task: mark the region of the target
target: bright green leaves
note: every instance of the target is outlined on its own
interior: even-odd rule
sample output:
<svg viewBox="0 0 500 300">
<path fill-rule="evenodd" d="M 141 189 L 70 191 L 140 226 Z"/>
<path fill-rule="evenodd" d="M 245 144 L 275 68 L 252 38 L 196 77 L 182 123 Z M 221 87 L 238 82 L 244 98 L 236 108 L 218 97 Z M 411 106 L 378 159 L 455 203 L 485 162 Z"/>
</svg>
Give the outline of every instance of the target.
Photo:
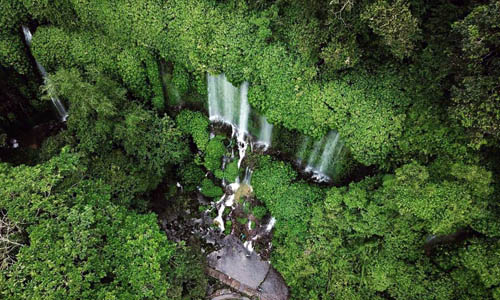
<svg viewBox="0 0 500 300">
<path fill-rule="evenodd" d="M 47 87 L 50 96 L 54 93 L 70 102 L 70 116 L 68 122 L 68 129 L 75 132 L 79 140 L 79 147 L 89 153 L 93 153 L 110 149 L 115 145 L 121 146 L 128 155 L 141 162 L 140 167 L 157 175 L 164 174 L 166 165 L 181 162 L 186 156 L 186 144 L 182 137 L 181 131 L 174 127 L 174 122 L 167 116 L 160 117 L 136 104 L 128 104 L 125 95 L 125 89 L 109 78 L 98 73 L 87 73 L 88 79 L 82 77 L 76 69 L 66 70 L 62 69 L 50 77 Z M 117 115 L 120 110 L 120 117 Z"/>
<path fill-rule="evenodd" d="M 52 1 L 42 0 L 20 0 L 24 5 L 26 9 L 34 18 L 39 20 L 43 22 L 49 22 L 53 24 L 66 26 L 70 27 L 77 26 L 77 19 L 72 6 L 71 0 L 56 0 Z"/>
<path fill-rule="evenodd" d="M 496 287 L 500 287 L 500 242 L 494 242 L 490 244 L 485 244 L 475 240 L 466 248 L 460 251 L 460 258 L 466 267 L 474 271 L 483 283 L 486 288 Z"/>
<path fill-rule="evenodd" d="M 0 66 L 7 68 L 12 68 L 20 74 L 26 75 L 31 69 L 29 65 L 28 58 L 25 52 L 25 46 L 22 41 L 22 36 L 20 33 L 21 24 L 25 22 L 27 18 L 27 14 L 20 1 L 6 0 L 2 0 L 0 3 L 0 28 L 2 29 L 0 32 Z"/>
<path fill-rule="evenodd" d="M 215 185 L 210 179 L 206 178 L 204 178 L 201 183 L 201 193 L 207 197 L 212 198 L 216 198 L 221 196 L 224 194 L 222 188 L 218 186 Z"/>
<path fill-rule="evenodd" d="M 226 180 L 228 182 L 234 182 L 234 181 L 239 175 L 238 160 L 235 159 L 229 163 L 225 166 L 224 170 L 215 170 L 214 174 L 217 178 Z"/>
<path fill-rule="evenodd" d="M 118 111 L 118 107 L 125 101 L 125 90 L 115 82 L 106 77 L 99 74 L 89 74 L 94 82 L 92 83 L 86 81 L 76 69 L 67 70 L 63 69 L 48 78 L 45 88 L 49 97 L 56 96 L 69 101 L 69 108 L 70 116 L 68 120 L 68 129 L 76 134 L 80 142 L 78 147 L 88 152 L 93 152 L 105 149 L 111 149 L 112 144 L 110 139 L 113 133 L 114 127 L 114 120 Z"/>
<path fill-rule="evenodd" d="M 458 46 L 449 54 L 460 68 L 460 73 L 456 75 L 457 83 L 452 90 L 452 99 L 455 105 L 450 108 L 453 117 L 457 119 L 474 137 L 474 144 L 477 149 L 488 140 L 498 140 L 500 136 L 500 97 L 499 93 L 500 57 L 498 50 L 500 46 L 500 31 L 498 27 L 500 20 L 500 3 L 491 0 L 490 4 L 476 6 L 464 19 L 453 24 L 453 33 L 457 34 Z"/>
<path fill-rule="evenodd" d="M 164 169 L 167 164 L 178 163 L 185 159 L 187 155 L 187 145 L 183 139 L 180 130 L 174 127 L 174 123 L 166 114 L 161 118 L 156 117 L 152 112 L 143 109 L 137 106 L 132 105 L 125 113 L 125 120 L 117 126 L 115 134 L 121 142 L 125 150 L 128 154 L 137 158 L 150 170 L 159 175 L 164 174 Z"/>
<path fill-rule="evenodd" d="M 0 28 L 2 28 L 2 32 L 1 36 L 3 37 L 4 33 L 9 31 L 13 32 L 14 31 L 18 31 L 20 26 L 22 22 L 26 21 L 27 17 L 27 12 L 24 6 L 21 1 L 6 0 L 2 0 L 0 3 Z"/>
<path fill-rule="evenodd" d="M 185 95 L 188 91 L 190 87 L 190 81 L 189 74 L 181 65 L 177 64 L 175 64 L 173 70 L 172 79 L 172 83 L 179 96 L 181 96 Z"/>
<path fill-rule="evenodd" d="M 46 68 L 48 72 L 54 71 L 56 68 L 61 66 L 68 67 L 73 64 L 71 50 L 71 35 L 60 27 L 50 26 L 42 26 L 37 28 L 33 35 L 33 39 L 31 49 L 33 55 L 40 64 Z"/>
<path fill-rule="evenodd" d="M 65 299 L 180 299 L 183 293 L 180 282 L 170 281 L 168 274 L 174 271 L 171 264 L 177 252 L 182 256 L 183 248 L 167 241 L 166 237 L 159 229 L 156 223 L 156 216 L 151 214 L 140 215 L 109 203 L 109 189 L 98 182 L 82 182 L 68 191 L 68 196 L 75 199 L 71 202 L 76 203 L 65 213 L 49 219 L 39 220 L 39 224 L 29 229 L 30 245 L 22 248 L 18 256 L 18 262 L 7 272 L 7 280 L 2 288 L 3 295 L 8 299 L 32 298 Z M 183 260 L 177 260 L 178 265 L 184 264 Z M 184 281 L 190 281 L 188 274 Z M 23 280 L 29 276 L 31 280 Z"/>
<path fill-rule="evenodd" d="M 492 204 L 491 173 L 480 167 L 461 163 L 451 164 L 439 159 L 428 167 L 415 163 L 404 165 L 395 171 L 395 175 L 378 176 L 351 183 L 348 187 L 331 187 L 325 195 L 323 191 L 294 182 L 295 176 L 286 165 L 263 156 L 252 178 L 255 193 L 277 219 L 273 242 L 273 264 L 282 274 L 290 286 L 295 297 L 302 299 L 316 299 L 340 297 L 367 299 L 381 293 L 400 299 L 453 299 L 462 294 L 466 297 L 480 299 L 492 294 L 497 285 L 495 261 L 489 263 L 487 257 L 495 255 L 496 248 L 488 246 L 488 237 L 496 237 L 494 229 L 498 221 L 481 222 L 488 214 L 487 205 Z M 425 241 L 433 234 L 448 238 L 461 229 L 471 227 L 486 235 L 477 243 L 478 247 L 465 247 L 463 251 L 461 242 L 439 244 L 431 258 L 424 254 Z M 478 273 L 484 274 L 479 279 Z M 447 271 L 453 269 L 452 274 Z"/>
<path fill-rule="evenodd" d="M 204 178 L 205 173 L 204 172 L 198 165 L 193 162 L 190 163 L 185 165 L 184 165 L 182 169 L 181 170 L 181 180 L 184 190 L 188 192 L 194 191 L 200 184 Z"/>
<path fill-rule="evenodd" d="M 97 73 L 92 73 L 88 74 L 94 82 L 90 83 L 85 81 L 77 69 L 62 69 L 50 76 L 50 80 L 46 84 L 45 90 L 47 91 L 48 97 L 62 97 L 70 101 L 71 110 L 83 118 L 88 118 L 94 116 L 104 119 L 114 117 L 117 113 L 117 106 L 121 105 L 125 100 L 125 96 L 126 90 L 116 83 L 107 77 Z"/>
<path fill-rule="evenodd" d="M 194 142 L 199 150 L 204 151 L 209 143 L 209 131 L 208 133 L 209 120 L 202 113 L 188 110 L 183 110 L 176 116 L 176 122 L 179 129 L 184 133 L 188 134 L 192 136 Z"/>
<path fill-rule="evenodd" d="M 112 39 L 90 31 L 68 31 L 59 27 L 49 26 L 39 26 L 34 34 L 32 50 L 35 57 L 49 72 L 60 68 L 79 67 L 84 70 L 102 72 L 113 78 L 120 78 L 126 87 L 132 91 L 136 96 L 142 99 L 150 99 L 154 96 L 161 97 L 163 93 L 159 76 L 159 71 L 153 56 L 149 51 L 141 48 L 128 48 Z"/>
<path fill-rule="evenodd" d="M 294 182 L 297 175 L 290 165 L 279 161 L 274 161 L 268 156 L 264 156 L 259 160 L 257 168 L 252 176 L 252 184 L 256 197 L 263 202 L 280 225 L 286 227 L 290 230 L 289 234 L 297 235 L 297 230 L 304 230 L 308 221 L 308 205 L 322 199 L 323 195 L 323 191 L 317 188 L 302 182 Z"/>
<path fill-rule="evenodd" d="M 337 128 L 340 135 L 349 147 L 354 158 L 366 165 L 374 164 L 384 161 L 385 157 L 394 150 L 395 145 L 402 133 L 405 116 L 402 108 L 410 103 L 409 97 L 397 89 L 387 88 L 395 85 L 399 81 L 396 74 L 382 73 L 376 78 L 361 71 L 356 76 L 350 75 L 338 81 L 332 81 L 324 86 L 321 96 L 322 103 L 318 103 L 315 107 L 331 128 Z"/>
<path fill-rule="evenodd" d="M 268 212 L 265 206 L 254 206 L 256 207 L 252 208 L 252 215 L 259 220 L 261 220 Z"/>
<path fill-rule="evenodd" d="M 431 177 L 428 170 L 423 166 L 413 163 L 404 166 L 396 171 L 395 180 L 387 180 L 384 184 L 383 200 L 388 205 L 396 207 L 401 215 L 409 214 L 425 221 L 428 225 L 428 231 L 434 234 L 450 234 L 461 228 L 472 225 L 476 219 L 480 219 L 486 212 L 488 198 L 492 192 L 490 187 L 491 179 L 491 174 L 483 169 L 477 167 L 460 164 L 453 165 L 450 171 L 451 179 L 442 181 Z"/>
<path fill-rule="evenodd" d="M 331 70 L 336 71 L 347 69 L 352 67 L 356 65 L 360 62 L 361 58 L 361 49 L 358 48 L 355 38 L 351 36 L 349 36 L 346 41 L 342 41 L 334 40 L 330 42 L 327 46 L 322 49 L 321 56 L 325 61 L 325 63 Z"/>
<path fill-rule="evenodd" d="M 85 170 L 79 163 L 79 156 L 71 153 L 68 148 L 64 148 L 60 155 L 43 164 L 32 167 L 22 165 L 17 167 L 11 167 L 6 164 L 2 164 L 0 168 L 0 208 L 7 210 L 9 218 L 16 223 L 27 225 L 37 223 L 42 219 L 54 217 L 64 212 L 66 206 L 70 200 L 56 195 L 58 191 L 71 185 Z"/>
<path fill-rule="evenodd" d="M 135 51 L 131 49 L 127 49 L 117 54 L 116 60 L 119 73 L 123 80 L 131 90 L 135 92 L 136 95 L 143 99 L 149 99 L 151 95 L 147 83 L 147 77 L 146 70 L 142 66 L 141 60 L 145 55 L 139 51 Z"/>
<path fill-rule="evenodd" d="M 224 144 L 225 137 L 223 136 L 217 135 L 208 142 L 205 153 L 203 165 L 209 170 L 213 172 L 222 168 L 222 158 L 226 152 L 226 148 Z"/>
</svg>

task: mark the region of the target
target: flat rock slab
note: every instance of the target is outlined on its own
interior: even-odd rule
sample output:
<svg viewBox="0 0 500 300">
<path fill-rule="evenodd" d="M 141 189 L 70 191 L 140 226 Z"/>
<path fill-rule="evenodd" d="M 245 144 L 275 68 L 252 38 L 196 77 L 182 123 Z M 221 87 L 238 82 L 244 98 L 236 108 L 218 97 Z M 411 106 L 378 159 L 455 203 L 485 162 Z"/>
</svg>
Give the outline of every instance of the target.
<svg viewBox="0 0 500 300">
<path fill-rule="evenodd" d="M 236 237 L 229 235 L 224 238 L 223 243 L 224 247 L 221 250 L 210 253 L 207 258 L 209 267 L 207 269 L 208 275 L 217 279 L 229 286 L 251 297 L 257 297 L 261 300 L 285 300 L 289 299 L 289 292 L 285 282 L 281 275 L 265 261 L 262 261 L 256 253 L 249 253 L 242 244 Z M 227 298 L 219 298 L 223 300 Z"/>
<path fill-rule="evenodd" d="M 208 265 L 212 268 L 226 275 L 244 285 L 256 290 L 265 279 L 269 271 L 270 267 L 269 263 L 261 260 L 259 256 L 254 252 L 248 252 L 237 238 L 231 235 L 229 235 L 224 238 L 223 243 L 224 247 L 218 251 L 213 252 L 208 255 Z"/>
<path fill-rule="evenodd" d="M 261 300 L 285 300 L 289 298 L 289 292 L 285 282 L 281 275 L 275 269 L 271 267 L 265 280 L 260 286 L 260 292 Z"/>
</svg>

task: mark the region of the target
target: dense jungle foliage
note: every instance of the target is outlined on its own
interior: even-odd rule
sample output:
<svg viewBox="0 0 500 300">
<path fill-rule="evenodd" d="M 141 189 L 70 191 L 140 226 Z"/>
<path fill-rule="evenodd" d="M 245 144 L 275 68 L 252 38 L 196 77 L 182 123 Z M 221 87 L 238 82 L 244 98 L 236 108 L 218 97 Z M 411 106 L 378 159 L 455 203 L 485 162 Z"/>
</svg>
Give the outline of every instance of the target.
<svg viewBox="0 0 500 300">
<path fill-rule="evenodd" d="M 234 85 L 250 81 L 249 98 L 251 106 L 284 132 L 275 148 L 295 148 L 293 135 L 304 134 L 319 139 L 333 129 L 339 132 L 349 152 L 348 166 L 337 182 L 323 186 L 308 180 L 283 156 L 249 154 L 246 164 L 254 165 L 252 184 L 257 199 L 263 204 L 254 215 L 272 214 L 276 219 L 271 264 L 282 274 L 294 299 L 500 299 L 500 2 L 493 0 L 4 0 L 0 0 L 0 299 L 205 299 L 208 277 L 204 274 L 205 261 L 196 242 L 168 240 L 151 208 L 160 191 L 174 191 L 178 182 L 184 187 L 182 193 L 162 192 L 162 204 L 168 207 L 193 200 L 197 189 L 209 199 L 222 196 L 221 180 L 232 181 L 241 171 L 234 161 L 222 170 L 222 160 L 231 136 L 220 134 L 212 136 L 207 111 L 207 74 L 224 73 Z M 52 108 L 51 97 L 58 97 L 68 108 L 68 122 L 60 123 Z M 24 39 L 22 26 L 28 26 L 33 34 L 31 47 Z M 37 70 L 38 61 L 50 74 L 45 81 Z"/>
</svg>

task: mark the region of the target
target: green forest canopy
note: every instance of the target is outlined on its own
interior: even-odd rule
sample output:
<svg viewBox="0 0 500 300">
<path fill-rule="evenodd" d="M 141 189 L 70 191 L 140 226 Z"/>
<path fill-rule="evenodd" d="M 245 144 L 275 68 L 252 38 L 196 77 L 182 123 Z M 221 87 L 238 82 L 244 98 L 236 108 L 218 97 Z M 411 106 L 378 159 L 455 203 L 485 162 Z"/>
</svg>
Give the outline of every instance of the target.
<svg viewBox="0 0 500 300">
<path fill-rule="evenodd" d="M 252 179 L 255 195 L 277 220 L 273 238 L 272 263 L 283 276 L 294 299 L 500 299 L 500 199 L 499 195 L 500 101 L 500 2 L 493 0 L 275 0 L 151 0 L 87 1 L 0 0 L 0 224 L 0 295 L 6 299 L 204 299 L 207 281 L 201 256 L 196 245 L 168 240 L 151 209 L 155 193 L 180 181 L 185 188 L 183 196 L 164 194 L 166 204 L 175 206 L 174 196 L 186 202 L 195 200 L 192 193 L 200 185 L 206 197 L 221 196 L 220 179 L 232 180 L 238 172 L 235 164 L 221 171 L 227 137 L 218 135 L 211 140 L 206 109 L 206 74 L 224 73 L 233 84 L 250 81 L 249 103 L 274 125 L 317 138 L 337 129 L 349 150 L 349 166 L 336 186 L 320 186 L 304 179 L 290 163 L 277 156 L 251 156 L 255 171 Z M 9 140 L 52 118 L 49 97 L 58 97 L 69 107 L 69 117 L 62 129 L 39 141 L 22 144 L 15 152 Z M 23 24 L 34 32 L 31 49 L 23 40 Z M 37 71 L 35 59 L 49 71 L 49 79 L 44 82 Z"/>
</svg>

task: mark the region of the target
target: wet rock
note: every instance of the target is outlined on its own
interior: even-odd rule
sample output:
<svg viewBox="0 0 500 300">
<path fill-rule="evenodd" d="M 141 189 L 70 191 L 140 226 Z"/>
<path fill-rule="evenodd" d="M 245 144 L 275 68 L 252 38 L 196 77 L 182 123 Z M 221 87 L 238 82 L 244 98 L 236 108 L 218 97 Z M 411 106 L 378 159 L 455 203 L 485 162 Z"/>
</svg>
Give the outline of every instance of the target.
<svg viewBox="0 0 500 300">
<path fill-rule="evenodd" d="M 281 275 L 273 268 L 271 267 L 267 276 L 263 283 L 260 286 L 261 299 L 271 299 L 275 300 L 284 299 L 288 299 L 289 295 L 289 292 L 285 282 Z"/>
<path fill-rule="evenodd" d="M 209 254 L 208 259 L 209 266 L 218 271 L 225 274 L 231 278 L 253 289 L 257 289 L 259 285 L 263 282 L 269 270 L 270 266 L 268 262 L 262 261 L 258 255 L 255 252 L 249 253 L 237 238 L 229 234 L 223 241 L 224 247 L 220 250 Z"/>
<path fill-rule="evenodd" d="M 268 262 L 264 261 L 254 252 L 249 252 L 245 249 L 240 240 L 230 234 L 223 239 L 224 248 L 210 253 L 207 258 L 209 267 L 207 270 L 208 274 L 234 289 L 243 293 L 251 297 L 257 296 L 260 300 L 287 300 L 289 297 L 289 292 L 285 282 L 282 277 Z M 230 298 L 222 298 L 217 300 L 232 299 Z"/>
</svg>

